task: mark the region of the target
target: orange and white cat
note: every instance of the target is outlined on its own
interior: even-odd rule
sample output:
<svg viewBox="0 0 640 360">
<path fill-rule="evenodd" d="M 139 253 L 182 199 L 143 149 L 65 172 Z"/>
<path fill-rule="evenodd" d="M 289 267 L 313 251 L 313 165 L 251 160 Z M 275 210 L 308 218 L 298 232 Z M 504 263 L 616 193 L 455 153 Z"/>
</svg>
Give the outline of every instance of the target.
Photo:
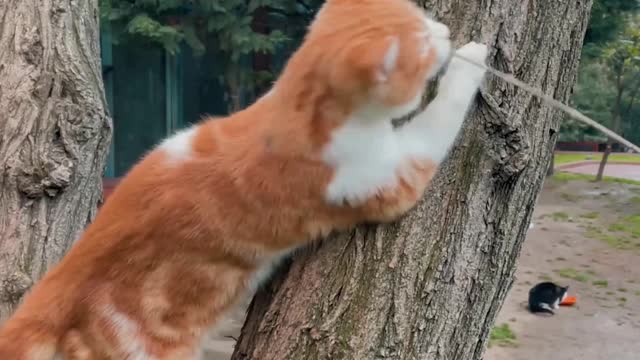
<svg viewBox="0 0 640 360">
<path fill-rule="evenodd" d="M 264 280 L 273 266 L 290 252 L 334 230 L 346 229 L 362 222 L 392 221 L 415 205 L 453 142 L 483 78 L 484 71 L 453 58 L 441 80 L 438 95 L 423 112 L 403 127 L 393 129 L 391 119 L 407 114 L 418 106 L 427 82 L 447 63 L 451 53 L 448 27 L 432 19 L 409 0 L 327 0 L 314 21 L 304 41 L 268 94 L 246 109 L 226 118 L 206 120 L 165 140 L 133 168 L 108 199 L 93 222 L 60 263 L 43 277 L 0 331 L 0 359 L 23 360 L 77 360 L 120 359 L 141 360 L 198 359 L 201 338 L 237 300 Z M 470 43 L 456 51 L 483 63 L 488 49 L 482 44 Z"/>
</svg>

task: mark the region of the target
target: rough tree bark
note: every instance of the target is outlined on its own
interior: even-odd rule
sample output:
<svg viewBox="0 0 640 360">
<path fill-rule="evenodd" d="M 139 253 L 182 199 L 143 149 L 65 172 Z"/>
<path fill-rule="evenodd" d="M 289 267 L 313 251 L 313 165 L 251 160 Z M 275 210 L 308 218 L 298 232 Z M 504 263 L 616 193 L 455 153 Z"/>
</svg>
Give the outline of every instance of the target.
<svg viewBox="0 0 640 360">
<path fill-rule="evenodd" d="M 0 321 L 8 316 L 27 289 L 53 264 L 57 262 L 94 215 L 101 193 L 101 179 L 111 134 L 111 125 L 103 89 L 100 64 L 98 0 L 81 1 L 65 0 L 2 0 L 0 7 Z"/>
<path fill-rule="evenodd" d="M 551 158 L 549 162 L 549 164 L 546 175 L 548 177 L 550 177 L 554 175 L 555 165 L 554 156 L 551 156 Z M 552 151 L 554 151 L 553 149 Z"/>
<path fill-rule="evenodd" d="M 554 144 L 561 114 L 527 93 L 488 75 L 487 81 L 450 156 L 436 176 L 424 201 L 400 222 L 386 226 L 363 226 L 350 233 L 341 234 L 296 256 L 288 270 L 284 269 L 255 296 L 232 360 L 332 359 L 481 359 L 492 324 L 513 281 L 515 267 L 530 220 L 534 204 L 544 179 Z M 492 66 L 510 73 L 565 102 L 574 83 L 591 4 L 591 0 L 571 0 L 559 2 L 554 0 L 418 0 L 451 28 L 457 47 L 473 39 L 489 44 L 493 48 L 489 61 Z"/>
</svg>

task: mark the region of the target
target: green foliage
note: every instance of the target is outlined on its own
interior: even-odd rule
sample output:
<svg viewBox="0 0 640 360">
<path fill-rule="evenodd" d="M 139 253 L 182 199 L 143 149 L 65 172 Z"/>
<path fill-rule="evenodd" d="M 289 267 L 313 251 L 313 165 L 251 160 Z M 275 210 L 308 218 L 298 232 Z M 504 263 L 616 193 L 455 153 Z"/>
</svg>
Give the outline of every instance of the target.
<svg viewBox="0 0 640 360">
<path fill-rule="evenodd" d="M 238 61 L 240 56 L 256 52 L 269 53 L 273 53 L 278 45 L 289 40 L 281 30 L 274 30 L 267 34 L 263 34 L 256 32 L 252 29 L 253 16 L 256 9 L 262 5 L 272 5 L 277 6 L 282 5 L 280 1 L 252 1 L 247 5 L 245 0 L 228 0 L 217 2 L 209 2 L 204 5 L 203 9 L 206 14 L 206 33 L 213 34 L 217 37 L 219 49 L 231 55 L 231 61 Z"/>
<path fill-rule="evenodd" d="M 593 285 L 599 287 L 603 287 L 603 288 L 608 286 L 608 281 L 606 280 L 597 280 L 592 282 Z"/>
<path fill-rule="evenodd" d="M 610 225 L 609 231 L 627 232 L 632 238 L 636 239 L 640 239 L 640 215 L 634 215 L 623 218 L 621 222 Z"/>
<path fill-rule="evenodd" d="M 636 139 L 640 138 L 640 134 L 637 133 L 632 136 L 626 135 L 632 133 L 634 129 L 639 130 L 635 124 L 637 122 L 633 116 L 638 112 L 638 106 L 640 94 L 640 27 L 635 25 L 639 23 L 640 17 L 632 19 L 620 38 L 607 44 L 603 49 L 600 62 L 606 64 L 608 72 L 606 72 L 609 82 L 613 84 L 613 89 L 616 96 L 612 104 L 613 129 L 617 131 L 621 131 L 623 135 Z"/>
<path fill-rule="evenodd" d="M 307 18 L 313 15 L 314 4 L 309 1 L 271 0 L 228 0 L 100 0 L 101 17 L 107 21 L 123 23 L 125 31 L 120 36 L 134 36 L 162 46 L 172 53 L 179 51 L 179 46 L 183 41 L 193 48 L 196 53 L 203 53 L 208 38 L 215 38 L 215 43 L 235 61 L 242 55 L 256 52 L 271 53 L 279 45 L 291 39 L 280 30 L 274 30 L 264 33 L 254 32 L 253 23 L 256 13 L 260 9 L 265 9 L 269 13 L 275 12 L 286 17 Z"/>
<path fill-rule="evenodd" d="M 165 26 L 150 17 L 145 13 L 141 13 L 134 16 L 127 24 L 126 30 L 129 34 L 147 38 L 151 41 L 156 42 L 162 45 L 171 53 L 177 52 L 179 48 L 179 44 L 184 38 L 184 34 L 177 29 L 169 26 Z"/>
<path fill-rule="evenodd" d="M 596 175 L 582 174 L 560 171 L 554 172 L 553 179 L 559 182 L 584 181 L 594 181 Z M 602 181 L 609 183 L 618 183 L 632 185 L 640 185 L 640 181 L 631 179 L 611 177 L 605 176 Z"/>
<path fill-rule="evenodd" d="M 590 23 L 585 36 L 583 52 L 584 58 L 596 58 L 600 56 L 603 45 L 604 45 L 618 38 L 625 27 L 627 23 L 629 15 L 640 11 L 640 1 L 636 0 L 594 0 L 591 11 Z"/>
<path fill-rule="evenodd" d="M 603 229 L 599 227 L 590 226 L 585 233 L 587 237 L 599 240 L 614 248 L 622 250 L 630 250 L 635 251 L 640 250 L 640 242 L 637 237 L 632 237 L 634 236 L 629 234 L 618 232 L 612 232 L 606 229 Z"/>
<path fill-rule="evenodd" d="M 583 273 L 575 269 L 569 268 L 563 268 L 565 269 L 554 270 L 555 273 L 562 277 L 563 277 L 575 280 L 581 282 L 585 282 L 589 280 L 589 275 L 585 273 Z"/>
<path fill-rule="evenodd" d="M 513 331 L 512 331 L 507 323 L 503 323 L 502 325 L 496 326 L 493 328 L 490 334 L 489 345 L 490 347 L 494 345 L 501 346 L 509 346 L 509 347 L 517 345 L 516 341 L 516 337 Z"/>
<path fill-rule="evenodd" d="M 610 80 L 616 82 L 621 79 L 622 85 L 632 89 L 638 79 L 640 81 L 640 29 L 630 24 L 620 38 L 607 44 L 603 49 L 602 58 L 603 62 L 607 65 L 609 69 L 608 73 Z"/>
<path fill-rule="evenodd" d="M 572 105 L 598 122 L 619 132 L 633 142 L 640 142 L 640 124 L 635 120 L 640 114 L 640 47 L 640 14 L 619 15 L 622 20 L 616 27 L 620 29 L 615 35 L 601 36 L 598 41 L 593 41 L 585 47 L 577 81 L 572 99 Z M 606 141 L 605 137 L 593 129 L 573 121 L 566 121 L 561 126 L 559 137 L 560 141 Z M 612 40 L 605 42 L 599 41 L 609 36 L 613 36 Z"/>
<path fill-rule="evenodd" d="M 611 106 L 615 97 L 615 92 L 614 87 L 607 75 L 607 67 L 599 62 L 595 61 L 583 60 L 579 70 L 577 83 L 574 88 L 574 94 L 572 98 L 572 105 L 596 121 L 606 126 L 610 127 L 611 117 Z M 559 139 L 561 141 L 606 141 L 606 136 L 595 129 L 580 122 L 569 119 L 561 124 Z"/>
<path fill-rule="evenodd" d="M 586 160 L 598 161 L 602 159 L 603 153 L 569 153 L 559 152 L 554 154 L 554 163 L 557 165 L 565 164 L 575 162 L 588 161 Z M 614 153 L 609 156 L 609 161 L 638 163 L 640 165 L 640 155 L 632 154 L 628 154 Z"/>
<path fill-rule="evenodd" d="M 581 218 L 590 219 L 597 219 L 599 217 L 599 213 L 597 212 L 591 212 L 589 213 L 581 214 L 580 216 Z"/>
<path fill-rule="evenodd" d="M 563 212 L 555 212 L 551 214 L 551 218 L 552 217 L 554 221 L 565 221 L 569 220 L 569 216 L 567 213 Z"/>
<path fill-rule="evenodd" d="M 132 41 L 148 46 L 160 46 L 171 54 L 177 54 L 184 44 L 190 47 L 196 56 L 203 54 L 209 49 L 219 52 L 223 75 L 221 82 L 228 88 L 229 98 L 238 99 L 241 89 L 250 90 L 273 79 L 274 75 L 263 69 L 257 74 L 253 72 L 250 66 L 239 65 L 243 60 L 254 54 L 273 54 L 301 36 L 322 2 L 319 0 L 99 0 L 102 22 L 112 22 L 114 43 Z"/>
<path fill-rule="evenodd" d="M 608 42 L 614 40 L 623 28 L 625 23 L 625 18 L 626 14 L 636 11 L 640 8 L 640 3 L 636 0 L 594 0 L 592 7 L 590 21 L 585 38 L 585 43 L 588 47 Z"/>
</svg>

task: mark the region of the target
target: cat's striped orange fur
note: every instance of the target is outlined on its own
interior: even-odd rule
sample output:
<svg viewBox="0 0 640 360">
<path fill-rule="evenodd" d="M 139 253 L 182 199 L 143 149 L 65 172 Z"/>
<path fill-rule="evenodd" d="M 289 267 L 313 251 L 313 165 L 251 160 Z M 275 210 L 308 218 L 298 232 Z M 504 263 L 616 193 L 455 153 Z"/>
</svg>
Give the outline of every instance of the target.
<svg viewBox="0 0 640 360">
<path fill-rule="evenodd" d="M 415 120 L 400 129 L 392 129 L 391 118 L 406 114 L 418 105 L 428 79 L 434 76 L 449 58 L 449 28 L 429 18 L 409 0 L 327 0 L 320 11 L 300 49 L 293 56 L 270 92 L 248 108 L 225 118 L 211 119 L 168 138 L 136 165 L 113 192 L 93 222 L 60 263 L 43 277 L 0 331 L 0 359 L 24 360 L 173 359 L 198 359 L 201 338 L 239 298 L 256 287 L 278 260 L 322 235 L 367 221 L 388 221 L 398 218 L 416 203 L 455 138 L 483 76 L 483 71 L 453 60 L 441 82 L 439 95 Z M 471 43 L 458 50 L 479 61 L 486 59 L 486 46 Z"/>
</svg>

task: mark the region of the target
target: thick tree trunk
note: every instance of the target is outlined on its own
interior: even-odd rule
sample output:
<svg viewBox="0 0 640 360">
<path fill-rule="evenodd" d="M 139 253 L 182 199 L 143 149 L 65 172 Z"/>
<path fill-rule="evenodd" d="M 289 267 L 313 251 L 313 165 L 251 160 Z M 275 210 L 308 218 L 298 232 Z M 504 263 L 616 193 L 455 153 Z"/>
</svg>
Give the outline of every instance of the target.
<svg viewBox="0 0 640 360">
<path fill-rule="evenodd" d="M 552 154 L 547 171 L 546 176 L 549 177 L 553 176 L 554 175 L 555 165 L 555 160 L 553 154 Z"/>
<path fill-rule="evenodd" d="M 435 178 L 424 201 L 399 223 L 386 226 L 362 226 L 352 232 L 335 236 L 317 247 L 297 255 L 288 271 L 284 270 L 254 298 L 233 359 L 273 360 L 294 359 L 481 359 L 492 324 L 512 283 L 516 262 L 551 155 L 561 114 L 525 92 L 490 76 L 451 155 Z M 492 66 L 512 74 L 565 102 L 574 83 L 583 37 L 587 26 L 591 1 L 429 0 L 420 2 L 451 27 L 457 47 L 473 38 L 493 47 L 489 60 Z"/>
<path fill-rule="evenodd" d="M 226 98 L 227 96 L 228 108 L 227 108 L 229 115 L 238 111 L 242 108 L 242 104 L 241 69 L 241 65 L 235 63 L 227 64 L 225 75 L 225 79 L 227 91 Z"/>
<path fill-rule="evenodd" d="M 99 53 L 99 25 L 98 0 L 81 1 L 63 0 L 2 0 L 0 6 L 0 320 L 7 317 L 25 292 L 51 265 L 57 262 L 92 218 L 101 195 L 101 177 L 105 162 L 111 131 L 111 125 L 103 89 Z"/>
</svg>

